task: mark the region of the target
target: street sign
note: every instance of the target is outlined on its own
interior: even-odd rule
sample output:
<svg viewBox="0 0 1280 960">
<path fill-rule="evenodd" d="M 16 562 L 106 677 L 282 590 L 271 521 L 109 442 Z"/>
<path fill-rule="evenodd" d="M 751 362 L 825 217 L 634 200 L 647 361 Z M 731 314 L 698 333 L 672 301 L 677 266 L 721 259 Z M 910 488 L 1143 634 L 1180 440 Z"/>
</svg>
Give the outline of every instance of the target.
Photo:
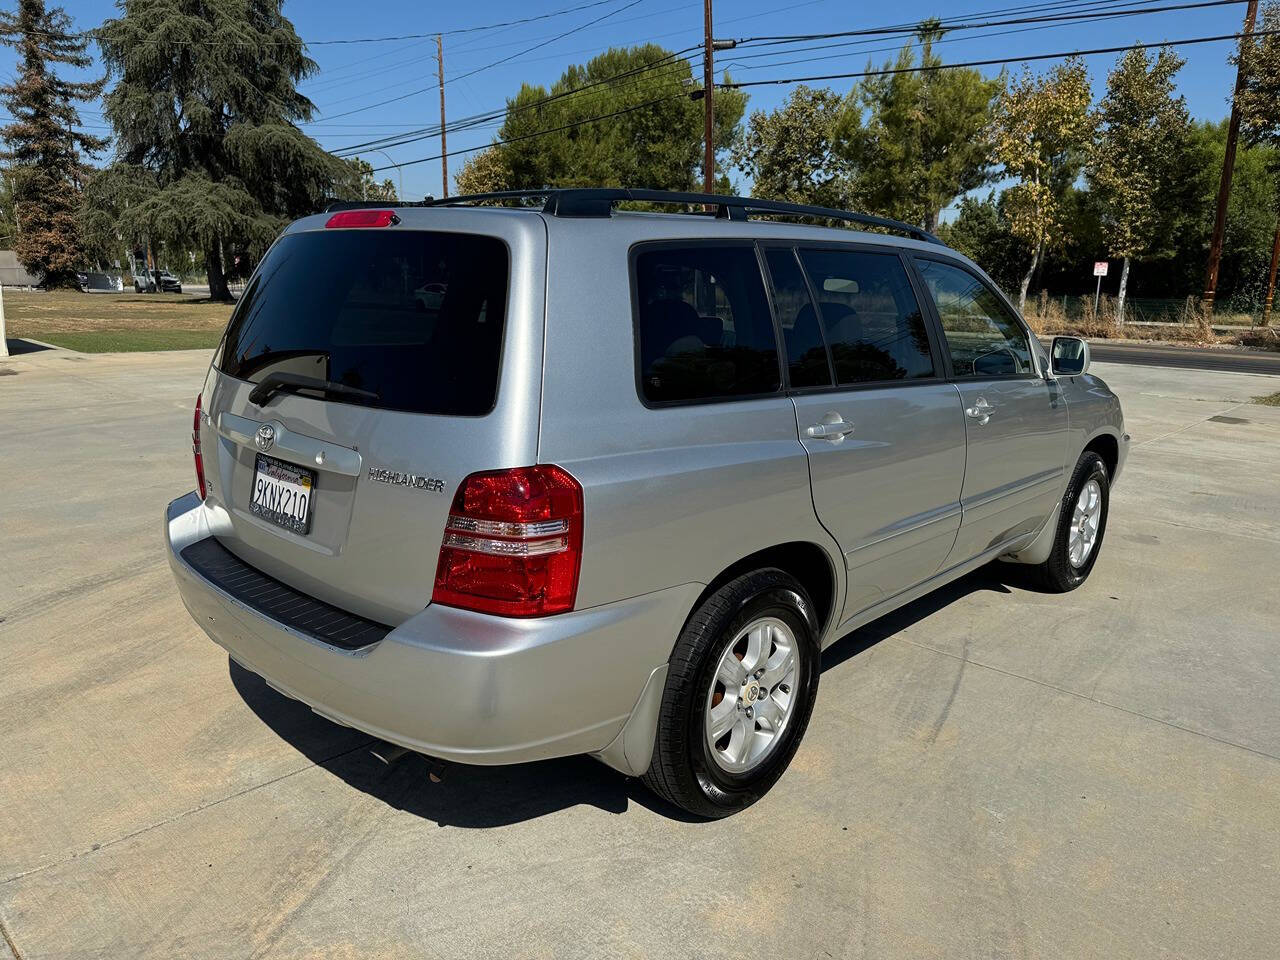
<svg viewBox="0 0 1280 960">
<path fill-rule="evenodd" d="M 1109 261 L 1098 261 L 1094 263 L 1093 275 L 1097 277 L 1102 277 L 1107 276 L 1108 273 Z"/>
</svg>

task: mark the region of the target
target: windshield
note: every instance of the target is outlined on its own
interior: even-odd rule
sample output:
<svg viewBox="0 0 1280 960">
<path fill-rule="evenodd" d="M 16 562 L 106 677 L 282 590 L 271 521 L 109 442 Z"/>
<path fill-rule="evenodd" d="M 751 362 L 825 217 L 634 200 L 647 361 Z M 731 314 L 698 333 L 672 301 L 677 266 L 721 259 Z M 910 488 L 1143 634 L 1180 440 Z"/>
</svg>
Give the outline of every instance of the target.
<svg viewBox="0 0 1280 960">
<path fill-rule="evenodd" d="M 419 413 L 470 416 L 487 414 L 495 404 L 508 277 L 508 256 L 504 243 L 491 236 L 388 229 L 315 230 L 282 237 L 271 249 L 235 307 L 218 364 L 225 374 L 257 384 L 272 373 L 286 373 L 335 382 L 377 395 L 377 399 L 356 401 L 333 394 L 326 399 Z"/>
</svg>

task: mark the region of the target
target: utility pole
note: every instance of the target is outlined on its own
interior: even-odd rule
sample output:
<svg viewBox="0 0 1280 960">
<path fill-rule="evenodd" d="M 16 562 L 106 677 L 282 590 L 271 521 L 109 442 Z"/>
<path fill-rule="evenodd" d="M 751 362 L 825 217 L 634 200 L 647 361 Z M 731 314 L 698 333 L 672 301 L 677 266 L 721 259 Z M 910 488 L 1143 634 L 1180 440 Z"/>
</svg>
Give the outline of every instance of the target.
<svg viewBox="0 0 1280 960">
<path fill-rule="evenodd" d="M 714 68 L 713 59 L 713 27 L 712 0 L 704 0 L 704 30 L 705 34 L 704 69 L 704 193 L 711 194 L 715 193 L 714 184 L 715 151 L 713 127 L 714 114 L 713 109 Z"/>
<path fill-rule="evenodd" d="M 1245 66 L 1243 56 L 1237 66 L 1237 75 L 1224 157 L 1224 163 L 1217 200 L 1217 206 L 1207 268 L 1205 288 L 1202 303 L 1206 312 L 1212 315 L 1225 230 L 1227 210 L 1230 193 L 1240 125 L 1239 99 L 1243 91 L 1245 80 Z M 1249 0 L 1245 16 L 1241 50 L 1248 44 L 1255 25 L 1258 5 L 1257 0 Z"/>
<path fill-rule="evenodd" d="M 1278 223 L 1274 239 L 1269 271 L 1269 277 L 1262 321 L 1263 326 L 1269 325 L 1273 305 L 1277 276 L 1277 271 L 1280 266 L 1280 223 Z"/>
<path fill-rule="evenodd" d="M 442 198 L 447 198 L 449 194 L 448 183 L 448 159 L 447 154 L 446 119 L 444 80 L 442 34 L 437 34 L 437 43 L 438 74 L 440 93 L 440 104 L 442 184 Z"/>
</svg>

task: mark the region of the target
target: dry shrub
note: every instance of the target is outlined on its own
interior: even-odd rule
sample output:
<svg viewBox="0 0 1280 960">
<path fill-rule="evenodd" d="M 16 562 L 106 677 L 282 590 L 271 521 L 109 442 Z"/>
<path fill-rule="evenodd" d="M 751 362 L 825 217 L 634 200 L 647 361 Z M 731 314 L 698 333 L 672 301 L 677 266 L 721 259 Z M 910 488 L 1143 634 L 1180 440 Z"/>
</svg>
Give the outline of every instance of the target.
<svg viewBox="0 0 1280 960">
<path fill-rule="evenodd" d="M 1081 296 L 1082 316 L 1078 325 L 1079 331 L 1083 336 L 1104 339 L 1117 337 L 1119 332 L 1115 319 L 1115 300 L 1108 295 L 1102 295 L 1095 311 L 1094 298 L 1089 296 Z"/>
<path fill-rule="evenodd" d="M 1024 318 L 1036 335 L 1050 335 L 1064 332 L 1068 326 L 1064 310 L 1060 301 L 1050 298 L 1046 290 L 1041 290 L 1034 302 L 1028 305 Z"/>
<path fill-rule="evenodd" d="M 1186 309 L 1188 321 L 1192 325 L 1188 328 L 1183 328 L 1184 334 L 1197 344 L 1206 344 L 1215 343 L 1217 339 L 1212 329 L 1213 315 L 1205 306 L 1204 302 L 1200 298 L 1193 296 L 1188 296 Z"/>
</svg>

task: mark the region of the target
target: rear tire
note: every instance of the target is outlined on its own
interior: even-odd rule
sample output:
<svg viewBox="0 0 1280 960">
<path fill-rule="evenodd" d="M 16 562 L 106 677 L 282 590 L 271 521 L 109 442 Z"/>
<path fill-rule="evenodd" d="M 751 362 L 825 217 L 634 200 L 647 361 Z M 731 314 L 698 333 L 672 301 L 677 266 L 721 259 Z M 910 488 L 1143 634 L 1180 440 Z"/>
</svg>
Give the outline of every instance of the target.
<svg viewBox="0 0 1280 960">
<path fill-rule="evenodd" d="M 1105 463 L 1099 455 L 1087 450 L 1079 459 L 1063 499 L 1052 550 L 1046 562 L 1032 568 L 1035 578 L 1042 587 L 1051 592 L 1066 592 L 1076 589 L 1087 579 L 1098 557 L 1104 536 L 1109 509 L 1109 474 Z"/>
<path fill-rule="evenodd" d="M 691 615 L 672 652 L 661 705 L 652 760 L 643 782 L 655 793 L 698 817 L 722 818 L 745 808 L 763 796 L 781 776 L 797 749 L 811 715 L 820 676 L 819 628 L 807 592 L 793 577 L 771 567 L 742 575 L 711 594 Z"/>
</svg>

